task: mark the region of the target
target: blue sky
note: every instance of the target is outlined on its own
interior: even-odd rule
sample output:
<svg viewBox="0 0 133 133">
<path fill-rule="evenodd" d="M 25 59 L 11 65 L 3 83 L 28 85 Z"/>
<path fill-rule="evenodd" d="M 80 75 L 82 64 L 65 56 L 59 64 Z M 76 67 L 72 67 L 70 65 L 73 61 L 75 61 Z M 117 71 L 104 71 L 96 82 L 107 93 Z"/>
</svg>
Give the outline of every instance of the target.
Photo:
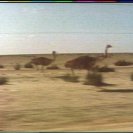
<svg viewBox="0 0 133 133">
<path fill-rule="evenodd" d="M 51 53 L 51 51 L 55 50 L 59 53 L 80 53 L 103 52 L 106 44 L 111 44 L 113 47 L 110 52 L 133 52 L 133 4 L 111 4 L 103 3 L 77 4 L 71 4 L 43 3 L 1 3 L 0 6 L 0 54 L 28 54 Z"/>
</svg>

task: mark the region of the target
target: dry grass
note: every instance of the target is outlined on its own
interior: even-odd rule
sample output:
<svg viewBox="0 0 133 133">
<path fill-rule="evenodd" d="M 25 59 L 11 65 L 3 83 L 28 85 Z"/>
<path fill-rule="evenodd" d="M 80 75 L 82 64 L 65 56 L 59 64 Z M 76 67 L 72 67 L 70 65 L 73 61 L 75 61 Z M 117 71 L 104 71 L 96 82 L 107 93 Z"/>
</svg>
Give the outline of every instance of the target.
<svg viewBox="0 0 133 133">
<path fill-rule="evenodd" d="M 63 67 L 64 61 L 74 58 L 79 55 L 59 55 L 56 64 L 62 66 L 62 70 L 55 70 L 53 71 L 45 69 L 43 73 L 39 71 L 32 69 L 28 69 L 22 68 L 21 71 L 14 71 L 12 61 L 13 59 L 14 63 L 20 63 L 24 64 L 30 60 L 32 56 L 18 56 L 10 57 L 5 56 L 1 57 L 1 63 L 6 65 L 5 69 L 0 70 L 1 75 L 4 76 L 9 77 L 10 81 L 9 85 L 0 86 L 0 130 L 11 131 L 76 131 L 116 131 L 129 131 L 133 130 L 133 93 L 133 82 L 129 79 L 132 72 L 132 67 L 116 67 L 115 69 L 116 71 L 112 73 L 102 73 L 105 82 L 107 83 L 114 84 L 114 86 L 99 86 L 83 85 L 87 72 L 83 70 L 84 71 L 76 71 L 76 76 L 80 77 L 78 82 L 67 82 L 59 78 L 54 77 L 61 77 L 71 72 Z M 128 58 L 132 59 L 133 55 L 127 55 L 114 55 L 107 60 L 103 61 L 102 65 L 108 64 L 109 66 L 115 61 L 120 58 Z M 50 58 L 49 54 L 46 56 Z"/>
</svg>

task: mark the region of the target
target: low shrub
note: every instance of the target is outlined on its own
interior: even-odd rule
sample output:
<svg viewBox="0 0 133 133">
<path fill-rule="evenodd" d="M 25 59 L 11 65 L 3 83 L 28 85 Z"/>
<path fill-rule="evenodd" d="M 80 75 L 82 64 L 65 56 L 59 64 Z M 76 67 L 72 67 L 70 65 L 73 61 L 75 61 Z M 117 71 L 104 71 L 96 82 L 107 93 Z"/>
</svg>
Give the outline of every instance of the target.
<svg viewBox="0 0 133 133">
<path fill-rule="evenodd" d="M 114 72 L 116 70 L 113 68 L 111 68 L 107 66 L 102 66 L 104 67 L 97 67 L 96 70 L 98 72 Z"/>
<path fill-rule="evenodd" d="M 66 74 L 66 75 L 55 77 L 58 78 L 59 78 L 67 82 L 79 82 L 79 76 L 71 76 L 70 74 Z"/>
<path fill-rule="evenodd" d="M 16 64 L 14 67 L 15 70 L 20 70 L 21 69 L 21 65 L 20 64 Z"/>
<path fill-rule="evenodd" d="M 86 77 L 85 85 L 93 85 L 98 86 L 103 84 L 103 76 L 100 74 L 96 72 L 92 72 L 94 73 L 88 73 Z"/>
<path fill-rule="evenodd" d="M 133 62 L 131 62 L 123 60 L 120 60 L 114 63 L 116 66 L 126 66 L 133 65 Z"/>
<path fill-rule="evenodd" d="M 131 81 L 133 81 L 133 72 L 130 77 Z"/>
<path fill-rule="evenodd" d="M 3 85 L 7 83 L 8 82 L 8 78 L 6 77 L 0 77 L 0 85 Z"/>
<path fill-rule="evenodd" d="M 0 69 L 3 68 L 4 68 L 4 66 L 0 64 Z"/>
<path fill-rule="evenodd" d="M 33 65 L 31 63 L 27 63 L 23 66 L 26 68 L 33 68 Z"/>
</svg>

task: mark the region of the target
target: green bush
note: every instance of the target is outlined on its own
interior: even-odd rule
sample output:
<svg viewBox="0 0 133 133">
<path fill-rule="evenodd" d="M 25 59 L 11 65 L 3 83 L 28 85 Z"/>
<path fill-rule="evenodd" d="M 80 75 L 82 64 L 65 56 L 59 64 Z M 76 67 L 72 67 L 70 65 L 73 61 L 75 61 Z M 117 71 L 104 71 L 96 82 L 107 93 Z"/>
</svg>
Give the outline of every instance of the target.
<svg viewBox="0 0 133 133">
<path fill-rule="evenodd" d="M 94 72 L 92 73 L 88 73 L 86 77 L 85 85 L 93 85 L 98 86 L 103 84 L 103 76 L 101 74 Z"/>
<path fill-rule="evenodd" d="M 114 72 L 115 71 L 114 68 L 111 68 L 107 66 L 102 66 L 104 67 L 97 67 L 96 70 L 98 72 Z"/>
<path fill-rule="evenodd" d="M 20 70 L 21 69 L 21 65 L 20 64 L 16 64 L 14 67 L 15 70 Z"/>
<path fill-rule="evenodd" d="M 0 77 L 0 85 L 3 85 L 7 83 L 8 82 L 8 78 L 6 77 Z"/>
<path fill-rule="evenodd" d="M 123 60 L 120 60 L 114 63 L 116 66 L 126 66 L 133 65 L 133 62 L 131 62 Z"/>
<path fill-rule="evenodd" d="M 33 65 L 31 63 L 27 63 L 23 66 L 26 68 L 33 68 Z"/>
</svg>

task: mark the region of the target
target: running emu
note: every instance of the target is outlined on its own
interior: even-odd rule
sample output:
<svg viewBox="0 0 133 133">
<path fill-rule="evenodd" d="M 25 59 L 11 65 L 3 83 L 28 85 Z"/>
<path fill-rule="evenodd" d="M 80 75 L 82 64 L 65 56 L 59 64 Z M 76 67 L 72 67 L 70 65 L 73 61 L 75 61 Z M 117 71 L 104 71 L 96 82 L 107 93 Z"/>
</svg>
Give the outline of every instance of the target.
<svg viewBox="0 0 133 133">
<path fill-rule="evenodd" d="M 40 64 L 42 72 L 44 70 L 44 66 L 48 66 L 49 65 L 53 62 L 54 62 L 56 58 L 56 54 L 55 56 L 56 52 L 54 51 L 52 52 L 53 58 L 54 59 L 51 59 L 44 57 L 33 58 L 31 61 L 31 64 L 34 64 L 36 67 L 38 71 L 39 69 L 38 65 L 39 66 Z"/>
<path fill-rule="evenodd" d="M 66 68 L 70 68 L 72 72 L 73 76 L 74 74 L 74 69 L 80 69 L 91 70 L 95 70 L 93 68 L 95 67 L 96 63 L 97 62 L 101 61 L 108 57 L 108 49 L 113 47 L 110 45 L 106 45 L 105 51 L 105 55 L 103 56 L 92 57 L 90 56 L 81 56 L 66 62 L 65 65 Z"/>
<path fill-rule="evenodd" d="M 74 69 L 81 69 L 90 70 L 94 67 L 96 62 L 98 59 L 97 57 L 83 56 L 79 56 L 81 57 L 78 57 L 69 61 L 66 62 L 65 65 L 66 68 L 70 68 L 72 72 L 73 76 L 74 74 Z"/>
</svg>

